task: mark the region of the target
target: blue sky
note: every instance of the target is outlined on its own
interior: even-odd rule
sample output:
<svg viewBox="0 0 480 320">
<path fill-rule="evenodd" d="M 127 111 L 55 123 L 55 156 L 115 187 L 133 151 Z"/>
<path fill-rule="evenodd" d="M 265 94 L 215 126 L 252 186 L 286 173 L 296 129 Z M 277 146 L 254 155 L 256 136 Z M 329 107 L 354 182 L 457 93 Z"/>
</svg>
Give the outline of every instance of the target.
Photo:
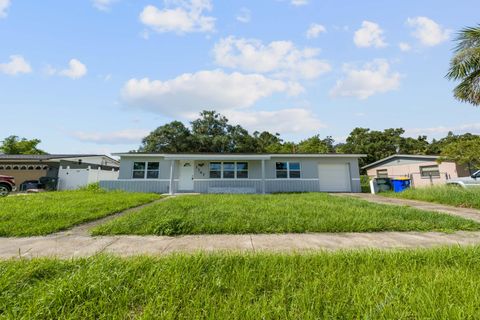
<svg viewBox="0 0 480 320">
<path fill-rule="evenodd" d="M 451 92 L 455 84 L 444 78 L 454 45 L 455 32 L 464 27 L 478 25 L 479 2 L 472 0 L 447 1 L 443 0 L 364 1 L 302 0 L 221 1 L 217 0 L 94 0 L 54 1 L 0 0 L 0 137 L 11 135 L 42 139 L 42 149 L 52 153 L 107 153 L 137 149 L 142 136 L 164 123 L 177 119 L 187 122 L 203 109 L 214 109 L 227 115 L 230 120 L 252 130 L 269 130 L 296 141 L 315 134 L 330 135 L 341 142 L 355 126 L 373 128 L 404 127 L 411 136 L 425 134 L 432 138 L 444 136 L 448 131 L 480 133 L 479 109 L 453 100 Z"/>
</svg>

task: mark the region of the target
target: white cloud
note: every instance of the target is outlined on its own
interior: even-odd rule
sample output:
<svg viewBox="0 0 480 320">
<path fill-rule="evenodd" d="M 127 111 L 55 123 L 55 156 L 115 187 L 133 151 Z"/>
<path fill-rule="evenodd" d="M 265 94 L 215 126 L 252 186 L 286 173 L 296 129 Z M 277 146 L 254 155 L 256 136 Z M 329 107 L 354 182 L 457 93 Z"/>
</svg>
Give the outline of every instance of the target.
<svg viewBox="0 0 480 320">
<path fill-rule="evenodd" d="M 306 33 L 306 37 L 310 39 L 313 38 L 317 38 L 321 33 L 325 33 L 326 32 L 326 28 L 322 25 L 314 23 L 312 23 Z"/>
<path fill-rule="evenodd" d="M 94 7 L 102 11 L 108 11 L 111 9 L 111 5 L 118 0 L 92 0 Z"/>
<path fill-rule="evenodd" d="M 417 17 L 413 18 L 407 18 L 407 25 L 415 29 L 411 34 L 420 41 L 423 45 L 428 46 L 434 46 L 439 44 L 449 39 L 451 32 L 451 30 L 444 28 L 434 21 L 426 17 Z"/>
<path fill-rule="evenodd" d="M 303 78 L 308 79 L 314 79 L 322 74 L 330 71 L 331 67 L 326 61 L 317 59 L 319 53 L 319 49 L 311 48 L 297 49 L 293 43 L 289 41 L 275 41 L 265 45 L 261 41 L 254 39 L 248 39 L 231 37 L 222 39 L 216 43 L 213 52 L 216 64 L 225 67 L 238 69 L 249 72 L 268 73 L 275 77 Z"/>
<path fill-rule="evenodd" d="M 251 20 L 251 11 L 247 8 L 241 8 L 240 13 L 236 16 L 236 20 L 243 23 L 249 23 Z"/>
<path fill-rule="evenodd" d="M 60 71 L 59 74 L 60 75 L 68 77 L 72 79 L 78 79 L 86 75 L 87 73 L 87 67 L 77 59 L 71 59 L 69 62 L 69 68 Z M 56 71 L 55 70 L 51 70 L 53 75 Z"/>
<path fill-rule="evenodd" d="M 387 45 L 384 38 L 383 34 L 384 32 L 377 23 L 372 22 L 368 21 L 362 21 L 362 27 L 355 32 L 354 37 L 354 42 L 357 47 L 374 47 L 379 48 L 384 47 Z"/>
<path fill-rule="evenodd" d="M 306 133 L 317 132 L 321 128 L 326 127 L 315 114 L 314 114 L 309 110 L 301 108 L 293 108 L 289 109 L 283 109 L 272 111 L 228 111 L 224 113 L 230 121 L 241 125 L 250 131 L 266 131 L 284 134 Z"/>
<path fill-rule="evenodd" d="M 10 61 L 5 63 L 1 63 L 0 66 L 0 73 L 2 73 L 10 75 L 16 75 L 22 73 L 26 74 L 32 72 L 32 69 L 29 63 L 20 55 L 12 55 L 9 57 Z"/>
<path fill-rule="evenodd" d="M 0 18 L 5 18 L 7 15 L 7 10 L 9 7 L 11 3 L 11 1 L 9 0 L 0 0 Z"/>
<path fill-rule="evenodd" d="M 174 4 L 174 7 L 166 7 L 163 9 L 159 9 L 153 5 L 149 5 L 144 8 L 140 15 L 140 21 L 154 30 L 160 33 L 167 32 L 176 32 L 180 34 L 191 32 L 211 32 L 215 30 L 215 18 L 203 15 L 203 11 L 212 11 L 212 5 L 210 0 L 176 0 L 166 2 L 166 4 Z"/>
<path fill-rule="evenodd" d="M 454 132 L 458 134 L 467 133 L 467 132 L 475 134 L 480 134 L 480 123 L 472 123 L 468 124 L 464 124 L 453 126 L 442 126 L 422 128 L 413 128 L 405 129 L 406 135 L 412 136 L 425 135 L 430 136 L 428 135 L 437 136 L 445 136 L 449 132 Z"/>
<path fill-rule="evenodd" d="M 390 67 L 388 62 L 384 60 L 379 59 L 366 64 L 360 69 L 356 69 L 347 64 L 344 67 L 345 78 L 338 80 L 335 86 L 330 93 L 333 97 L 355 97 L 359 99 L 366 99 L 371 96 L 378 93 L 382 93 L 397 89 L 400 85 L 401 74 L 390 71 Z"/>
<path fill-rule="evenodd" d="M 118 131 L 110 132 L 85 132 L 81 131 L 73 132 L 71 135 L 77 139 L 84 142 L 88 142 L 100 144 L 123 144 L 140 143 L 143 137 L 147 136 L 150 132 L 148 130 L 140 129 L 127 129 Z"/>
<path fill-rule="evenodd" d="M 297 95 L 303 92 L 303 88 L 297 83 L 271 79 L 259 74 L 226 73 L 220 70 L 202 71 L 194 73 L 187 73 L 166 81 L 143 79 L 130 79 L 124 86 L 122 93 L 122 98 L 128 105 L 171 116 L 187 116 L 205 109 L 214 109 L 219 111 L 250 107 L 259 100 L 277 93 L 285 93 L 289 95 Z"/>
<path fill-rule="evenodd" d="M 410 51 L 411 49 L 411 45 L 405 42 L 400 42 L 398 45 L 401 51 L 406 52 Z"/>
<path fill-rule="evenodd" d="M 291 0 L 291 4 L 295 6 L 301 6 L 305 5 L 309 3 L 309 0 Z"/>
</svg>

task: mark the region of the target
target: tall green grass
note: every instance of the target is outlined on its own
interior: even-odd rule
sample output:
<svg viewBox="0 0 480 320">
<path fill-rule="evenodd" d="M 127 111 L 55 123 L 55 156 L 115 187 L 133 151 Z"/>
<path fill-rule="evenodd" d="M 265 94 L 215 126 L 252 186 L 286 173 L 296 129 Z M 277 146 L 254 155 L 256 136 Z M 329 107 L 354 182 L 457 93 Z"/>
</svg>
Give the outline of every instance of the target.
<svg viewBox="0 0 480 320">
<path fill-rule="evenodd" d="M 436 186 L 432 187 L 409 189 L 400 193 L 382 193 L 382 195 L 399 198 L 418 200 L 443 204 L 455 206 L 459 207 L 480 209 L 480 188 L 474 188 L 464 189 L 459 187 L 449 186 Z"/>
<path fill-rule="evenodd" d="M 407 207 L 380 205 L 353 198 L 338 197 L 319 193 L 303 194 L 245 195 L 208 195 L 184 196 L 173 198 L 121 217 L 98 227 L 93 230 L 95 235 L 118 234 L 157 235 L 210 234 L 281 233 L 290 232 L 294 233 L 315 232 L 360 232 L 383 231 L 427 231 L 478 230 L 480 226 L 478 223 L 449 215 L 423 211 Z"/>
<path fill-rule="evenodd" d="M 133 207 L 159 199 L 159 195 L 121 192 L 109 192 L 98 190 L 92 191 L 65 191 L 15 196 L 0 198 L 0 236 L 26 236 L 43 235 L 66 229 L 74 225 L 103 217 Z"/>
<path fill-rule="evenodd" d="M 412 251 L 395 251 L 391 252 L 367 251 L 290 255 L 256 254 L 175 255 L 162 258 L 140 257 L 125 259 L 103 256 L 74 260 L 25 260 L 0 262 L 0 317 L 8 319 L 230 319 L 478 319 L 480 309 L 480 249 L 475 247 Z"/>
</svg>

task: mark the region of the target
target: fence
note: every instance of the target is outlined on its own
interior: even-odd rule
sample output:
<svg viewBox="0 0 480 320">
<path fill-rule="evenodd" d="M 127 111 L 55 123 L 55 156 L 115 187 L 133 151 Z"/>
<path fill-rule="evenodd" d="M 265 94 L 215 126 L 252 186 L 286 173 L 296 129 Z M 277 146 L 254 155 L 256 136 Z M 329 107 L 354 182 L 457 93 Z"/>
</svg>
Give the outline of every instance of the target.
<svg viewBox="0 0 480 320">
<path fill-rule="evenodd" d="M 90 165 L 88 168 L 80 169 L 71 169 L 69 166 L 65 167 L 60 166 L 58 174 L 58 190 L 74 190 L 78 188 L 89 184 L 98 182 L 101 180 L 114 180 L 118 179 L 119 172 L 113 170 L 103 170 L 99 167 L 98 169 L 91 169 Z"/>
</svg>

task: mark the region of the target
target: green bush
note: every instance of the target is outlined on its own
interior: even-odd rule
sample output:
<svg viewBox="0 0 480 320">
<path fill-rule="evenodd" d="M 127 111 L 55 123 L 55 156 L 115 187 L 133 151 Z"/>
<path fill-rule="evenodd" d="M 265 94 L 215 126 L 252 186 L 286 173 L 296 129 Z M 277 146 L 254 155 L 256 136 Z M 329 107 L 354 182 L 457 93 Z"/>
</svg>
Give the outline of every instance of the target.
<svg viewBox="0 0 480 320">
<path fill-rule="evenodd" d="M 102 189 L 100 186 L 99 182 L 95 183 L 92 183 L 85 186 L 79 188 L 78 190 L 82 191 L 97 192 L 106 192 L 106 190 Z"/>
<path fill-rule="evenodd" d="M 361 185 L 361 189 L 362 193 L 369 193 L 371 192 L 370 183 L 370 178 L 366 175 L 361 175 L 360 177 Z"/>
</svg>

